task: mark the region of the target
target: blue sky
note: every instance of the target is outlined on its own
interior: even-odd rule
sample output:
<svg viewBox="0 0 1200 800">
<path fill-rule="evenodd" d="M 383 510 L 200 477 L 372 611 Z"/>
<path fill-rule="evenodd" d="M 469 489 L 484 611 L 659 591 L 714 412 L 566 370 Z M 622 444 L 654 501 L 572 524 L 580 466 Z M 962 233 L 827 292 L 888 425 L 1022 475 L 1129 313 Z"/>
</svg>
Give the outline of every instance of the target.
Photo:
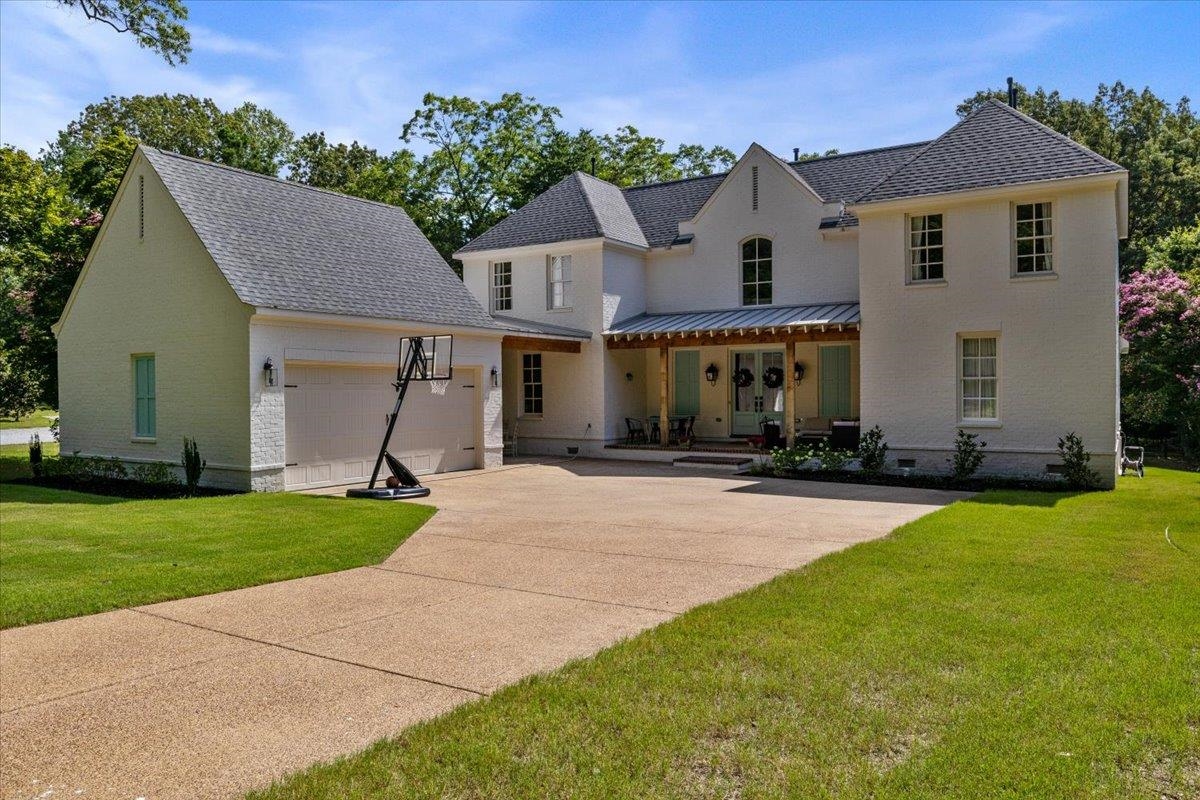
<svg viewBox="0 0 1200 800">
<path fill-rule="evenodd" d="M 299 133 L 321 129 L 336 141 L 356 139 L 387 152 L 398 146 L 400 129 L 427 91 L 491 98 L 515 89 L 562 108 L 564 126 L 607 132 L 628 122 L 671 143 L 723 144 L 740 153 L 754 140 L 780 154 L 834 148 L 846 151 L 934 137 L 954 122 L 954 105 L 980 87 L 1001 85 L 1008 74 L 1031 86 L 1043 85 L 1089 99 L 1101 81 L 1149 87 L 1172 101 L 1185 94 L 1200 102 L 1200 3 L 833 3 L 562 3 L 408 4 L 373 2 L 188 2 L 194 52 L 188 64 L 173 68 L 123 35 L 46 0 L 3 0 L 0 4 L 0 140 L 35 152 L 88 103 L 112 94 L 183 92 L 212 97 L 226 109 L 248 100 L 275 110 Z"/>
</svg>

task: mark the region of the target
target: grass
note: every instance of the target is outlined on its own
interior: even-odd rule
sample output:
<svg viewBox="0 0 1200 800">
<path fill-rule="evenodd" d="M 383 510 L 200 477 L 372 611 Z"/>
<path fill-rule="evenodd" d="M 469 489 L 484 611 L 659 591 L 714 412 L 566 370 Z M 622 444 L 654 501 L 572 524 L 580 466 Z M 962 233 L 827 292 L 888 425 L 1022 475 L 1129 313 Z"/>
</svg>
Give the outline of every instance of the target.
<svg viewBox="0 0 1200 800">
<path fill-rule="evenodd" d="M 412 504 L 355 502 L 342 499 L 288 494 L 255 494 L 176 500 L 130 500 L 16 484 L 0 484 L 0 627 L 5 628 L 165 600 L 181 598 L 378 563 L 430 517 L 434 509 Z"/>
<path fill-rule="evenodd" d="M 29 428 L 49 428 L 58 415 L 58 410 L 42 408 L 14 420 L 10 418 L 0 419 L 0 429 Z"/>
<path fill-rule="evenodd" d="M 693 610 L 669 623 L 546 676 L 531 678 L 339 761 L 316 766 L 251 797 L 261 800 L 340 798 L 1025 798 L 1200 798 L 1200 475 L 1151 469 L 1144 480 L 1125 478 L 1116 492 L 1074 495 L 995 490 L 936 512 L 881 539 L 837 553 L 736 597 Z"/>
<path fill-rule="evenodd" d="M 31 476 L 27 443 L 0 445 L 0 482 Z M 59 455 L 59 443 L 51 440 L 42 442 L 43 457 Z"/>
</svg>

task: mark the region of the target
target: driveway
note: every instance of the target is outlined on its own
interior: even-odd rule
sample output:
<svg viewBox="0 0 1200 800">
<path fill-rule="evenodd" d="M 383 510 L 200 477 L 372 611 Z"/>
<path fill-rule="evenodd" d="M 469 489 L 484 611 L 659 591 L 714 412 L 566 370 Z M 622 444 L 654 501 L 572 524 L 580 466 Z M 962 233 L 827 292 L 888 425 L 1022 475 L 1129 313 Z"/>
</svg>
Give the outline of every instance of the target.
<svg viewBox="0 0 1200 800">
<path fill-rule="evenodd" d="M 27 445 L 35 434 L 39 436 L 40 442 L 45 443 L 54 441 L 52 432 L 50 428 L 18 428 L 0 429 L 0 445 L 20 444 Z"/>
<path fill-rule="evenodd" d="M 630 462 L 576 461 L 443 476 L 429 481 L 439 513 L 381 565 L 0 632 L 0 788 L 4 797 L 230 798 L 312 763 L 342 755 L 536 672 L 549 670 L 663 622 L 694 606 L 747 589 L 830 552 L 876 537 L 962 496 L 951 493 L 758 479 Z"/>
</svg>

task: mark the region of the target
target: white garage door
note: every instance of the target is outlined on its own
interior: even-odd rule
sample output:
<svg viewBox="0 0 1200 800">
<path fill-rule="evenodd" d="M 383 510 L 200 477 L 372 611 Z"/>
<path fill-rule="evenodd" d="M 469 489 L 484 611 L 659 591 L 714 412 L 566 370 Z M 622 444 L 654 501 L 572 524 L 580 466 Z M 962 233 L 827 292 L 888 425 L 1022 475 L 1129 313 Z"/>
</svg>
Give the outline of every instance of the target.
<svg viewBox="0 0 1200 800">
<path fill-rule="evenodd" d="M 286 489 L 299 489 L 359 482 L 369 479 L 396 395 L 391 383 L 395 376 L 395 368 L 306 366 L 289 364 L 285 366 Z M 412 382 L 388 450 L 417 475 L 476 467 L 476 444 L 480 406 L 476 400 L 475 371 L 457 369 L 453 380 L 439 384 Z M 385 464 L 380 478 L 389 474 Z"/>
</svg>

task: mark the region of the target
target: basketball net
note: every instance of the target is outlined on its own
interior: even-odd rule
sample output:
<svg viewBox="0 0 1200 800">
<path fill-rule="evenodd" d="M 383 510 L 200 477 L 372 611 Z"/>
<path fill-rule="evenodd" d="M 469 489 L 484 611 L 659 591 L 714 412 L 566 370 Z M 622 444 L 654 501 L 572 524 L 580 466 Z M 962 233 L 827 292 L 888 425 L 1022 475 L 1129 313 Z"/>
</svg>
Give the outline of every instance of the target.
<svg viewBox="0 0 1200 800">
<path fill-rule="evenodd" d="M 427 383 L 429 383 L 432 394 L 440 396 L 445 396 L 450 382 L 449 380 L 432 380 Z"/>
</svg>

